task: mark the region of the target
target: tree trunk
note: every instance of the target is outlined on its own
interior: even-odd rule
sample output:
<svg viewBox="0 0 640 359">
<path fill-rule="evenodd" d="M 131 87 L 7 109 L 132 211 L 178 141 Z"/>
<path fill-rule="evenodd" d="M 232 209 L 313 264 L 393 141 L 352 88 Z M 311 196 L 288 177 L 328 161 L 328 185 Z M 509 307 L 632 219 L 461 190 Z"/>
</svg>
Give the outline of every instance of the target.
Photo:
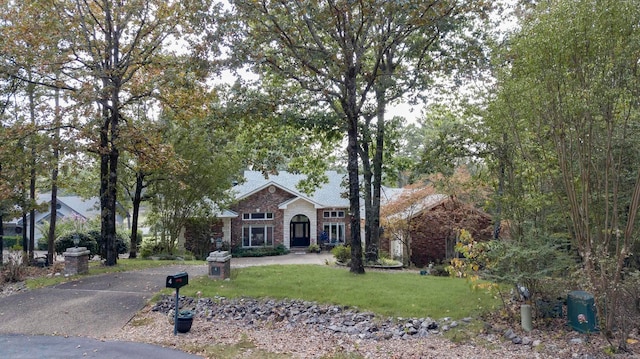
<svg viewBox="0 0 640 359">
<path fill-rule="evenodd" d="M 110 229 L 108 225 L 109 211 L 109 174 L 109 155 L 108 151 L 109 147 L 108 132 L 110 122 L 106 105 L 102 105 L 103 126 L 102 126 L 100 134 L 100 146 L 101 150 L 100 161 L 100 192 L 101 214 L 101 234 L 103 245 L 100 249 L 100 251 L 102 258 L 107 259 L 107 253 L 109 233 Z"/>
<path fill-rule="evenodd" d="M 143 182 L 144 178 L 144 174 L 139 171 L 136 175 L 136 183 L 134 193 L 133 202 L 132 219 L 131 238 L 129 258 L 137 258 L 137 248 L 139 239 L 137 238 L 138 226 L 139 211 L 142 198 L 142 191 L 144 187 Z"/>
<path fill-rule="evenodd" d="M 365 274 L 362 256 L 362 246 L 360 230 L 360 201 L 358 161 L 358 145 L 357 140 L 358 136 L 357 123 L 357 118 L 349 118 L 348 142 L 348 146 L 347 150 L 348 154 L 349 193 L 350 208 L 351 218 L 350 216 L 351 239 L 351 261 L 350 272 L 360 274 Z"/>
<path fill-rule="evenodd" d="M 368 262 L 375 262 L 378 258 L 377 251 L 372 244 L 372 233 L 375 229 L 372 221 L 373 217 L 372 179 L 373 177 L 369 155 L 369 142 L 371 138 L 370 135 L 363 135 L 362 151 L 360 153 L 360 157 L 362 161 L 363 173 L 363 190 L 365 214 L 365 260 Z M 368 129 L 363 129 L 363 131 L 368 131 Z"/>
<path fill-rule="evenodd" d="M 2 266 L 4 262 L 3 263 L 3 259 L 4 253 L 3 255 L 4 247 L 4 227 L 3 223 L 4 215 L 4 209 L 2 205 L 0 203 L 0 266 Z M 2 166 L 0 163 L 0 174 L 2 171 Z"/>
<path fill-rule="evenodd" d="M 367 249 L 367 253 L 371 253 L 372 256 L 379 257 L 380 237 L 380 207 L 381 197 L 382 173 L 385 129 L 385 121 L 386 101 L 384 88 L 377 87 L 376 91 L 377 101 L 377 121 L 376 146 L 373 161 L 373 195 L 371 209 L 371 218 L 370 223 L 372 232 L 370 241 L 372 247 Z"/>
<path fill-rule="evenodd" d="M 35 210 L 34 206 L 37 205 L 36 200 L 36 148 L 35 137 L 31 142 L 31 154 L 29 191 L 30 204 L 29 221 L 29 231 L 28 254 L 28 262 L 29 264 L 33 263 L 34 255 L 35 231 L 35 227 L 36 223 L 35 218 Z M 35 85 L 28 85 L 29 107 L 29 111 L 32 125 L 35 129 L 36 124 L 35 101 Z"/>
<path fill-rule="evenodd" d="M 27 265 L 28 263 L 28 242 L 29 244 L 26 226 L 28 222 L 27 219 L 27 212 L 23 209 L 22 216 L 22 221 L 23 225 L 22 236 L 23 256 L 22 260 L 23 264 Z"/>
<path fill-rule="evenodd" d="M 51 186 L 50 221 L 47 245 L 47 260 L 50 265 L 52 265 L 54 261 L 54 251 L 55 233 L 57 222 L 57 196 L 58 188 L 57 183 L 59 171 L 59 155 L 60 127 L 59 129 L 60 121 L 59 94 L 59 89 L 55 89 L 55 109 L 56 129 L 53 144 L 53 166 L 51 176 Z"/>
<path fill-rule="evenodd" d="M 54 158 L 56 158 L 56 163 L 52 171 L 51 201 L 50 204 L 50 220 L 49 231 L 47 241 L 48 246 L 47 251 L 47 259 L 49 264 L 53 264 L 54 258 L 54 250 L 55 232 L 57 220 L 57 190 L 58 192 L 57 179 L 58 176 L 57 159 L 58 152 L 56 148 L 54 151 Z"/>
</svg>

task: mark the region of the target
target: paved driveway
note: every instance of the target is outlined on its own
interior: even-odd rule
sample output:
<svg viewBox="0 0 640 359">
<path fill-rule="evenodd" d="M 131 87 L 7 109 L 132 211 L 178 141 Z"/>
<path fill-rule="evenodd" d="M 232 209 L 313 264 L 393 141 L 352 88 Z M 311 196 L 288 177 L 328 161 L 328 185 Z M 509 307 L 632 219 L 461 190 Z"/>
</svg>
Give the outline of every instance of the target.
<svg viewBox="0 0 640 359">
<path fill-rule="evenodd" d="M 121 329 L 139 310 L 143 308 L 153 295 L 164 287 L 167 275 L 185 271 L 193 277 L 207 274 L 207 265 L 200 266 L 169 266 L 137 271 L 83 277 L 77 280 L 50 287 L 23 292 L 0 299 L 0 334 L 14 334 L 82 336 L 101 338 Z M 332 258 L 330 254 L 292 254 L 283 256 L 255 258 L 247 258 L 231 259 L 232 268 L 260 265 L 285 264 L 323 264 Z"/>
<path fill-rule="evenodd" d="M 85 277 L 52 287 L 23 292 L 0 299 L 0 358 L 18 359 L 39 357 L 46 358 L 95 358 L 104 359 L 125 358 L 184 359 L 200 357 L 170 349 L 141 343 L 96 340 L 118 331 L 142 308 L 155 293 L 164 287 L 166 276 L 185 271 L 191 276 L 207 275 L 207 265 L 200 266 L 168 266 L 138 271 Z M 330 254 L 299 254 L 293 253 L 285 256 L 273 257 L 232 259 L 232 267 L 279 264 L 323 264 L 332 258 Z"/>
</svg>

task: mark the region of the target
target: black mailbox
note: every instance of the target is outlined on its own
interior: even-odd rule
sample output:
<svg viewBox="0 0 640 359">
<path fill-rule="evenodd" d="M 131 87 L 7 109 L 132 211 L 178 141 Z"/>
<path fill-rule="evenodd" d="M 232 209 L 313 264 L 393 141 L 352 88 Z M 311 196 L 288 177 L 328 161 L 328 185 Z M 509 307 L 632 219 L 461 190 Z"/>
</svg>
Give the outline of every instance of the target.
<svg viewBox="0 0 640 359">
<path fill-rule="evenodd" d="M 184 272 L 180 273 L 178 273 L 174 275 L 167 276 L 166 281 L 166 287 L 169 288 L 180 288 L 188 284 L 188 273 Z"/>
</svg>

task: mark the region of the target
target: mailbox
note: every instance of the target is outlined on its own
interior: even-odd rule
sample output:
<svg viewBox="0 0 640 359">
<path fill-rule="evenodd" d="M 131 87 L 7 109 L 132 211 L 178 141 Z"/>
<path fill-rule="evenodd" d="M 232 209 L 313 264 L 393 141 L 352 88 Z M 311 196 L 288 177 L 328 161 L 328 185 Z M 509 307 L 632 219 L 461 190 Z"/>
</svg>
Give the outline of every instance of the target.
<svg viewBox="0 0 640 359">
<path fill-rule="evenodd" d="M 166 281 L 166 287 L 169 288 L 175 288 L 177 289 L 182 287 L 188 284 L 188 273 L 184 272 L 180 273 L 178 273 L 174 275 L 167 276 Z"/>
</svg>

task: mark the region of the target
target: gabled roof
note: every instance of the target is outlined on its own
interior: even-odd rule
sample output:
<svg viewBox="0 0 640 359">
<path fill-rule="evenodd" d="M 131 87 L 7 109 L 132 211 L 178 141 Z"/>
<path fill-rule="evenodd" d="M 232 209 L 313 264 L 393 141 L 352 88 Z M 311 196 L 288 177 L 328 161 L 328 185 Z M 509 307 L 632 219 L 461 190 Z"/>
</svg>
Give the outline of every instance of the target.
<svg viewBox="0 0 640 359">
<path fill-rule="evenodd" d="M 78 196 L 57 196 L 56 200 L 58 204 L 68 207 L 73 213 L 64 213 L 65 216 L 74 215 L 84 219 L 88 219 L 100 215 L 100 202 L 98 197 L 85 198 Z M 50 204 L 51 200 L 51 193 L 40 193 L 36 195 L 36 201 L 39 205 L 46 204 Z M 22 226 L 22 218 L 16 218 L 6 223 L 14 223 Z M 50 208 L 48 207 L 42 212 L 36 212 L 40 215 L 50 216 Z M 118 203 L 117 205 L 120 210 L 124 211 L 124 208 Z M 37 215 L 36 218 L 40 218 Z"/>
<path fill-rule="evenodd" d="M 100 202 L 98 197 L 94 197 L 86 199 L 79 196 L 57 196 L 57 202 L 65 205 L 72 209 L 77 215 L 81 216 L 85 219 L 98 215 L 100 212 Z M 37 196 L 37 203 L 51 203 L 51 193 L 44 193 Z"/>
<path fill-rule="evenodd" d="M 437 194 L 429 193 L 423 188 L 406 188 L 404 189 L 393 189 L 392 196 L 381 206 L 391 206 L 396 205 L 398 208 L 393 212 L 386 211 L 388 220 L 405 219 L 409 217 L 413 217 L 436 206 L 450 197 L 443 194 Z"/>
<path fill-rule="evenodd" d="M 231 190 L 235 192 L 235 199 L 243 199 L 271 186 L 277 187 L 311 203 L 317 208 L 337 207 L 342 208 L 349 207 L 349 202 L 347 198 L 343 198 L 342 193 L 346 190 L 342 187 L 343 175 L 334 171 L 327 171 L 328 182 L 322 185 L 311 194 L 307 195 L 298 190 L 297 185 L 300 181 L 307 177 L 303 174 L 295 174 L 281 170 L 277 175 L 269 175 L 267 179 L 260 171 L 244 171 L 245 182 L 235 186 Z"/>
</svg>

